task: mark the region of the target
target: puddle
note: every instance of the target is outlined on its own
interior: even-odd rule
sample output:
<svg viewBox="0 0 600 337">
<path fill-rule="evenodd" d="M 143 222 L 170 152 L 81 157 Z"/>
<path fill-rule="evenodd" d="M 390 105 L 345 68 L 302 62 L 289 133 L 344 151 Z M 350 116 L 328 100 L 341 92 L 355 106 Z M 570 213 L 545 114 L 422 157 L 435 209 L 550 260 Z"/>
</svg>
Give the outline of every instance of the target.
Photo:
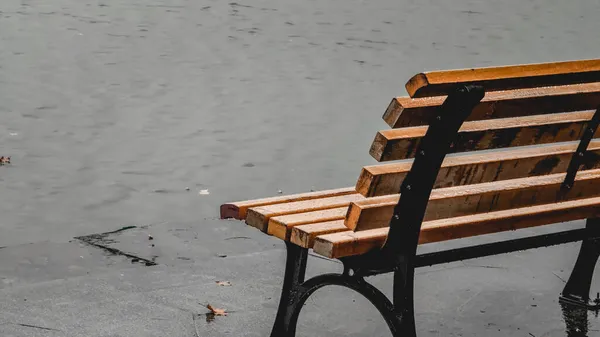
<svg viewBox="0 0 600 337">
<path fill-rule="evenodd" d="M 74 238 L 85 243 L 101 249 L 112 255 L 117 255 L 124 256 L 130 259 L 132 263 L 140 263 L 146 266 L 152 266 L 157 265 L 156 260 L 157 256 L 152 256 L 150 260 L 109 246 L 110 244 L 114 244 L 120 242 L 116 240 L 116 238 L 110 236 L 118 235 L 128 230 L 139 228 L 136 226 L 126 226 L 114 231 L 77 237 Z"/>
<path fill-rule="evenodd" d="M 597 329 L 593 329 L 589 321 L 590 316 L 598 319 L 599 311 L 597 310 L 590 310 L 587 308 L 561 302 L 560 304 L 566 326 L 566 337 L 588 337 L 597 336 L 600 334 Z"/>
</svg>

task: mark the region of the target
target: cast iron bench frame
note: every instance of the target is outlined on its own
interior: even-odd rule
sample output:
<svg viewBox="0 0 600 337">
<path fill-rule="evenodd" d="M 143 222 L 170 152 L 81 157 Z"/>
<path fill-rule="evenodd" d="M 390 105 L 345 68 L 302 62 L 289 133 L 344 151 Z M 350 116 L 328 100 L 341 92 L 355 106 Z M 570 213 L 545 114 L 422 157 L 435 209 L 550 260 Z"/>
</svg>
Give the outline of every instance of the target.
<svg viewBox="0 0 600 337">
<path fill-rule="evenodd" d="M 344 267 L 342 274 L 324 274 L 305 280 L 308 250 L 285 240 L 287 256 L 282 293 L 271 337 L 295 337 L 297 321 L 302 307 L 313 292 L 327 285 L 339 285 L 356 291 L 369 300 L 382 315 L 394 336 L 416 336 L 414 312 L 414 268 L 567 243 L 582 241 L 580 251 L 572 272 L 560 296 L 560 301 L 588 309 L 599 310 L 600 306 L 598 299 L 591 301 L 589 295 L 594 269 L 600 254 L 600 219 L 588 219 L 585 228 L 479 245 L 424 254 L 417 254 L 419 236 L 429 198 L 442 163 L 453 144 L 461 125 L 484 96 L 484 87 L 477 85 L 459 85 L 450 93 L 434 118 L 430 121 L 428 130 L 417 150 L 412 167 L 400 187 L 401 196 L 390 221 L 388 238 L 383 248 L 365 254 L 339 258 Z M 586 150 L 600 123 L 600 106 L 590 121 L 570 162 L 560 193 L 565 193 L 572 188 L 577 171 L 586 158 Z M 366 281 L 364 277 L 394 272 L 393 297 L 392 302 L 378 289 Z"/>
</svg>

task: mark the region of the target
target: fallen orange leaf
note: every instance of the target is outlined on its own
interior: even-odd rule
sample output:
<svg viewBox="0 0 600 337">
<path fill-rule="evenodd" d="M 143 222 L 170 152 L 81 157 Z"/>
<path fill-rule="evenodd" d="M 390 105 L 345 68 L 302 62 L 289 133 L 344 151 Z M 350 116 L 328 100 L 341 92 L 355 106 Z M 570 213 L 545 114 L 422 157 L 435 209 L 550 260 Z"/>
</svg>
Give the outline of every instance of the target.
<svg viewBox="0 0 600 337">
<path fill-rule="evenodd" d="M 231 282 L 227 281 L 216 281 L 216 284 L 220 286 L 231 286 Z"/>
<path fill-rule="evenodd" d="M 225 309 L 221 309 L 212 307 L 209 303 L 207 306 L 207 307 L 211 312 L 213 314 L 216 316 L 227 316 L 227 313 Z"/>
</svg>

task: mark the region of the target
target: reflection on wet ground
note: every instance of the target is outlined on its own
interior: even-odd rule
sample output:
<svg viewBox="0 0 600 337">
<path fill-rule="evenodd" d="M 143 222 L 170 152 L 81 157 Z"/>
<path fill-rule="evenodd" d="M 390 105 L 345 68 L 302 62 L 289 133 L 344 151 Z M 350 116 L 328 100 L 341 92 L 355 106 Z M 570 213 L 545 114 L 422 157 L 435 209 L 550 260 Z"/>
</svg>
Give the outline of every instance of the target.
<svg viewBox="0 0 600 337">
<path fill-rule="evenodd" d="M 596 330 L 590 331 L 590 326 L 588 317 L 598 318 L 599 310 L 590 310 L 584 307 L 571 304 L 561 303 L 561 308 L 566 326 L 566 333 L 568 337 L 590 337 L 600 335 L 600 331 Z"/>
</svg>

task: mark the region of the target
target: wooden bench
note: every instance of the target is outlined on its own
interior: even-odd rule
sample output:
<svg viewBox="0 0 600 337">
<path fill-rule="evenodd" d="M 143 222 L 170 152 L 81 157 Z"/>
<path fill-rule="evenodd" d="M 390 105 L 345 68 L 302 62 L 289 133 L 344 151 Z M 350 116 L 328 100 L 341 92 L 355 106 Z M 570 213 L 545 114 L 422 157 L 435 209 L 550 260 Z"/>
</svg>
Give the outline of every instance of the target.
<svg viewBox="0 0 600 337">
<path fill-rule="evenodd" d="M 405 84 L 410 97 L 399 97 L 392 100 L 383 117 L 391 129 L 378 132 L 370 149 L 371 156 L 384 164 L 363 167 L 355 187 L 232 203 L 221 206 L 221 218 L 243 219 L 250 225 L 285 241 L 287 249 L 287 262 L 282 294 L 272 336 L 294 336 L 299 313 L 305 301 L 316 290 L 326 285 L 341 285 L 355 290 L 371 301 L 384 317 L 394 336 L 415 336 L 413 294 L 414 270 L 418 267 L 583 240 L 581 250 L 571 275 L 560 297 L 561 301 L 589 308 L 598 306 L 589 297 L 592 276 L 600 251 L 600 142 L 595 139 L 600 118 L 600 59 L 568 62 L 419 73 Z M 417 254 L 417 245 L 570 221 L 588 219 L 584 228 L 425 254 Z M 326 257 L 340 259 L 344 266 L 343 274 L 326 274 L 304 281 L 308 249 Z M 388 272 L 394 272 L 393 301 L 367 282 L 364 277 Z"/>
</svg>

